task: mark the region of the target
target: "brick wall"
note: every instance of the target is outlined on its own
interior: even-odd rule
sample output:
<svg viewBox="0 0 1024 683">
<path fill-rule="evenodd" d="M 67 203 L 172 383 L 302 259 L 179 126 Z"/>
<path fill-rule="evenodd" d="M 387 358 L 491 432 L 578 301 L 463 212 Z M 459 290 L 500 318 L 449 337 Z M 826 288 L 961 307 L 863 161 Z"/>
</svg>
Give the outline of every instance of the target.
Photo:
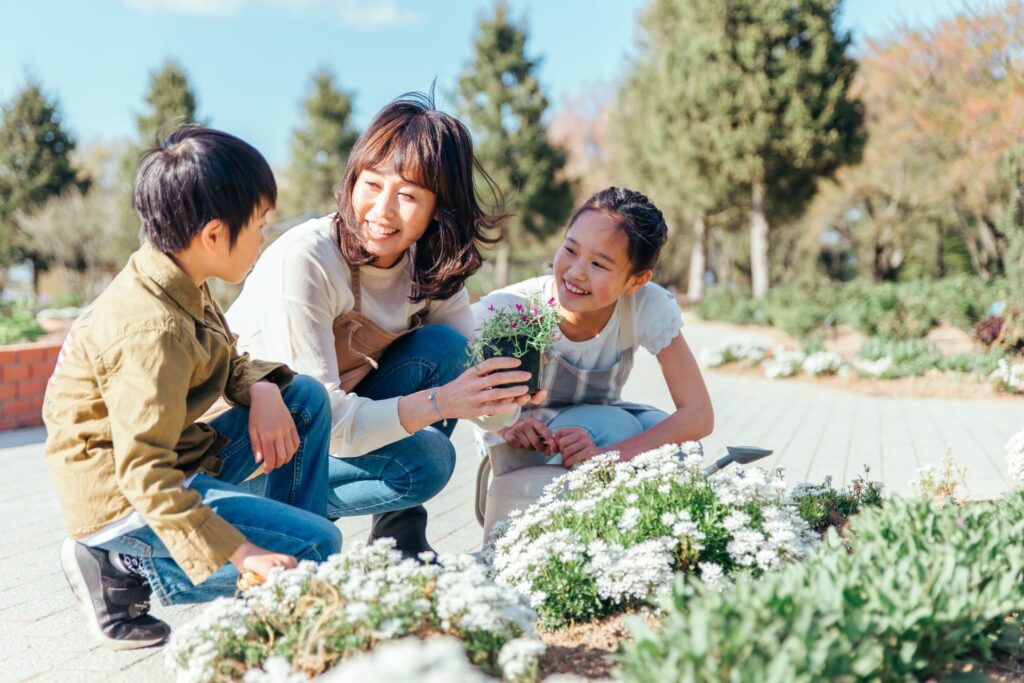
<svg viewBox="0 0 1024 683">
<path fill-rule="evenodd" d="M 39 342 L 0 346 L 0 431 L 24 427 L 39 426 L 43 424 L 41 414 L 42 403 L 48 379 L 54 367 L 62 342 L 58 339 Z"/>
</svg>

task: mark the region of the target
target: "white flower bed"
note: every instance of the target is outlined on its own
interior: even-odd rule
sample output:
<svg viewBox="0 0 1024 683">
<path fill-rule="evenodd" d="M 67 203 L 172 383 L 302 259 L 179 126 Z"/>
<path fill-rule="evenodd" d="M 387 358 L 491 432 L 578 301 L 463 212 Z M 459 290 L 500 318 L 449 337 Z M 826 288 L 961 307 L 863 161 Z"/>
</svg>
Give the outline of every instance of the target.
<svg viewBox="0 0 1024 683">
<path fill-rule="evenodd" d="M 345 554 L 333 556 L 323 563 L 302 562 L 293 570 L 275 570 L 263 585 L 248 590 L 242 599 L 222 598 L 208 605 L 194 621 L 175 630 L 164 656 L 179 680 L 198 683 L 226 678 L 239 679 L 248 670 L 249 681 L 284 680 L 288 670 L 307 676 L 321 673 L 346 657 L 375 648 L 382 641 L 412 635 L 456 635 L 470 659 L 490 672 L 499 670 L 500 648 L 519 637 L 535 635 L 535 614 L 521 594 L 491 581 L 484 566 L 469 556 L 441 556 L 441 565 L 422 565 L 401 558 L 389 538 L 369 546 L 356 546 Z M 517 671 L 527 665 L 517 663 Z"/>
<path fill-rule="evenodd" d="M 706 367 L 716 367 L 730 362 L 745 361 L 751 364 L 757 364 L 768 354 L 771 347 L 770 343 L 763 338 L 752 337 L 741 337 L 727 341 L 717 346 L 704 349 L 699 354 L 700 363 Z"/>
<path fill-rule="evenodd" d="M 884 356 L 874 361 L 862 359 L 855 360 L 855 368 L 862 374 L 870 377 L 877 378 L 881 377 L 891 369 L 894 363 L 893 359 L 888 356 Z"/>
<path fill-rule="evenodd" d="M 718 584 L 730 570 L 748 568 L 759 573 L 804 556 L 817 539 L 797 511 L 780 471 L 769 473 L 759 469 L 725 471 L 708 479 L 702 473 L 700 444 L 690 443 L 648 451 L 624 463 L 617 463 L 617 452 L 598 456 L 555 480 L 536 504 L 512 514 L 507 525 L 497 528 L 491 551 L 496 580 L 528 595 L 545 625 L 556 626 L 571 620 L 584 621 L 642 603 L 670 584 L 674 571 L 693 571 Z"/>
<path fill-rule="evenodd" d="M 1000 388 L 1011 393 L 1019 393 L 1024 392 L 1024 363 L 1010 363 L 1005 359 L 1000 359 L 996 370 L 991 373 L 990 379 L 998 384 Z"/>
<path fill-rule="evenodd" d="M 802 368 L 805 373 L 816 376 L 832 375 L 838 373 L 843 364 L 842 358 L 838 353 L 830 351 L 820 351 L 807 355 L 802 364 Z"/>
<path fill-rule="evenodd" d="M 793 376 L 801 369 L 806 357 L 801 351 L 795 350 L 790 350 L 776 349 L 772 356 L 763 361 L 762 366 L 766 376 L 773 379 L 789 377 Z"/>
<path fill-rule="evenodd" d="M 1007 466 L 1013 485 L 1017 487 L 1024 486 L 1024 428 L 1009 440 L 1005 446 Z"/>
</svg>

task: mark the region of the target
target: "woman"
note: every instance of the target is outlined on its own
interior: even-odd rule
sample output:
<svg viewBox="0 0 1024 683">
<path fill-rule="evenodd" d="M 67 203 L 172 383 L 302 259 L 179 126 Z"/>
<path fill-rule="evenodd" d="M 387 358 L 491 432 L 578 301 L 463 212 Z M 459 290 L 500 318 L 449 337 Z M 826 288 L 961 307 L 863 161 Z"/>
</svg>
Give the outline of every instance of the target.
<svg viewBox="0 0 1024 683">
<path fill-rule="evenodd" d="M 329 517 L 374 514 L 370 540 L 391 536 L 407 558 L 431 549 L 425 537 L 426 511 L 421 504 L 442 490 L 454 471 L 455 453 L 450 438 L 456 419 L 498 416 L 487 423 L 492 428 L 530 399 L 523 384 L 530 374 L 514 370 L 516 359 L 493 359 L 464 371 L 466 340 L 473 333 L 473 319 L 463 282 L 481 266 L 480 243 L 494 242 L 484 232 L 498 226 L 505 216 L 486 213 L 477 202 L 472 173 L 477 170 L 500 200 L 500 195 L 474 158 L 470 134 L 456 118 L 435 109 L 429 97 L 415 94 L 401 97 L 381 110 L 355 144 L 336 195 L 338 212 L 294 227 L 267 248 L 226 317 L 239 336 L 239 348 L 259 357 L 278 360 L 321 381 L 328 390 L 333 411 L 330 468 Z"/>
</svg>

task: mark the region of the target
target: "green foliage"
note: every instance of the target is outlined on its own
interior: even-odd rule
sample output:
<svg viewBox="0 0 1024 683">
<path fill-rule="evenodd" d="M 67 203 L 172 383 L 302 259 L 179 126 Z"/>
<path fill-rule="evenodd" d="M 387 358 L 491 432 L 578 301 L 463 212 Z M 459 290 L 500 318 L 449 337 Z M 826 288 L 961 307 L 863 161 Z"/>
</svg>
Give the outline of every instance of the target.
<svg viewBox="0 0 1024 683">
<path fill-rule="evenodd" d="M 862 106 L 849 93 L 856 65 L 848 55 L 850 36 L 837 30 L 838 0 L 729 0 L 711 3 L 700 0 L 654 0 L 641 18 L 640 56 L 625 81 L 613 125 L 622 148 L 626 176 L 643 188 L 647 186 L 677 220 L 734 206 L 742 195 L 742 206 L 777 220 L 798 216 L 815 192 L 817 178 L 832 174 L 839 166 L 858 160 L 864 143 Z M 752 242 L 751 264 L 756 285 L 759 271 L 767 276 L 767 251 Z M 767 193 L 764 208 L 757 197 Z"/>
<path fill-rule="evenodd" d="M 38 266 L 41 260 L 26 242 L 26 236 L 18 223 L 17 215 L 30 212 L 42 205 L 51 197 L 73 188 L 86 189 L 89 183 L 79 178 L 71 160 L 71 154 L 77 144 L 68 132 L 64 130 L 58 103 L 46 95 L 38 81 L 30 78 L 25 86 L 0 108 L 0 266 L 18 257 L 31 256 Z"/>
<path fill-rule="evenodd" d="M 23 302 L 14 304 L 6 311 L 0 310 L 0 345 L 33 341 L 46 333 L 37 322 L 30 306 Z"/>
<path fill-rule="evenodd" d="M 530 238 L 543 239 L 553 234 L 562 227 L 572 207 L 572 188 L 562 175 L 566 154 L 549 141 L 543 119 L 548 103 L 535 76 L 538 61 L 526 56 L 526 27 L 510 19 L 507 3 L 499 0 L 490 14 L 481 18 L 474 40 L 474 57 L 465 67 L 459 80 L 458 111 L 473 132 L 476 157 L 506 196 L 508 209 L 514 214 L 506 225 L 505 237 L 515 249 L 529 243 Z"/>
<path fill-rule="evenodd" d="M 941 322 L 969 331 L 994 302 L 1008 296 L 1020 299 L 1021 294 L 1010 294 L 1002 281 L 988 284 L 972 276 L 958 276 L 936 281 L 893 282 L 877 283 L 858 281 L 844 284 L 823 280 L 797 280 L 777 286 L 760 302 L 734 289 L 720 288 L 708 293 L 694 308 L 701 318 L 723 320 L 739 324 L 755 323 L 780 327 L 800 339 L 825 326 L 846 323 L 867 335 L 893 339 L 920 339 Z"/>
<path fill-rule="evenodd" d="M 358 135 L 351 122 L 353 95 L 337 88 L 334 75 L 329 68 L 323 67 L 313 77 L 311 92 L 302 103 L 304 117 L 301 126 L 293 131 L 291 143 L 291 160 L 289 166 L 287 192 L 283 193 L 282 204 L 285 211 L 295 214 L 313 210 L 326 214 L 335 208 L 334 188 L 341 181 L 349 155 Z"/>
<path fill-rule="evenodd" d="M 987 376 L 995 370 L 999 360 L 1005 356 L 1000 350 L 978 353 L 964 353 L 947 356 L 938 351 L 932 344 L 923 339 L 910 339 L 896 340 L 877 337 L 866 340 L 859 351 L 859 355 L 866 360 L 875 361 L 887 357 L 893 361 L 891 366 L 878 376 L 887 379 L 902 377 L 923 375 L 933 369 Z"/>
<path fill-rule="evenodd" d="M 714 592 L 679 575 L 670 596 L 661 604 L 666 616 L 657 630 L 638 621 L 630 625 L 636 640 L 624 646 L 619 677 L 626 682 L 695 681 L 809 682 L 816 681 L 911 681 L 943 676 L 954 662 L 968 658 L 985 661 L 1021 648 L 1019 613 L 1024 605 L 1024 498 L 1014 493 L 1000 501 L 941 507 L 923 500 L 890 499 L 880 508 L 861 512 L 844 538 L 832 532 L 806 562 L 789 566 L 758 581 L 740 580 L 728 591 Z"/>
<path fill-rule="evenodd" d="M 883 504 L 882 489 L 880 483 L 866 479 L 869 471 L 865 466 L 864 475 L 856 477 L 848 488 L 836 489 L 832 486 L 831 476 L 820 486 L 804 485 L 795 497 L 797 509 L 800 515 L 817 534 L 825 534 L 830 527 L 842 530 L 850 518 L 866 507 L 877 507 Z"/>
</svg>

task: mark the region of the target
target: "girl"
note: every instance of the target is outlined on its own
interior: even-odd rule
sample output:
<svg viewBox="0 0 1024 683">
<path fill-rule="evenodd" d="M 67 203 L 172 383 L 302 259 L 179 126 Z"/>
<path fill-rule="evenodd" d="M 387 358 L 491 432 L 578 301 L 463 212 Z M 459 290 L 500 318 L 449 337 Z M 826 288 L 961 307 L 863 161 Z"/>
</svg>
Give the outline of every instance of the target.
<svg viewBox="0 0 1024 683">
<path fill-rule="evenodd" d="M 669 293 L 650 281 L 660 251 L 668 236 L 664 216 L 643 194 L 627 189 L 612 187 L 595 194 L 574 212 L 553 262 L 553 273 L 516 284 L 484 297 L 473 309 L 484 320 L 490 306 L 498 308 L 523 301 L 533 295 L 556 298 L 562 317 L 560 339 L 554 344 L 541 375 L 541 391 L 548 393 L 537 408 L 525 409 L 514 424 L 498 432 L 509 445 L 554 458 L 546 461 L 570 468 L 599 453 L 616 450 L 622 461 L 663 444 L 700 439 L 713 431 L 713 413 L 709 395 L 694 357 L 681 334 L 680 310 Z M 642 346 L 657 357 L 676 408 L 671 415 L 652 407 L 621 402 L 621 390 L 631 371 L 635 347 Z"/>
<path fill-rule="evenodd" d="M 401 97 L 379 112 L 355 144 L 336 195 L 338 212 L 291 228 L 265 251 L 226 317 L 239 337 L 239 348 L 259 357 L 275 359 L 318 379 L 328 390 L 333 413 L 329 472 L 328 517 L 374 514 L 370 540 L 389 535 L 407 558 L 431 549 L 425 537 L 426 511 L 421 505 L 445 487 L 454 470 L 455 454 L 450 438 L 456 419 L 498 415 L 491 428 L 509 423 L 513 411 L 529 399 L 524 385 L 530 373 L 511 370 L 519 361 L 494 358 L 464 372 L 466 337 L 473 332 L 473 319 L 463 282 L 482 265 L 479 243 L 495 241 L 483 232 L 500 224 L 505 216 L 485 213 L 477 201 L 473 181 L 474 168 L 487 181 L 500 204 L 500 194 L 475 160 L 468 131 L 456 118 L 435 109 L 429 96 L 414 94 Z"/>
</svg>

